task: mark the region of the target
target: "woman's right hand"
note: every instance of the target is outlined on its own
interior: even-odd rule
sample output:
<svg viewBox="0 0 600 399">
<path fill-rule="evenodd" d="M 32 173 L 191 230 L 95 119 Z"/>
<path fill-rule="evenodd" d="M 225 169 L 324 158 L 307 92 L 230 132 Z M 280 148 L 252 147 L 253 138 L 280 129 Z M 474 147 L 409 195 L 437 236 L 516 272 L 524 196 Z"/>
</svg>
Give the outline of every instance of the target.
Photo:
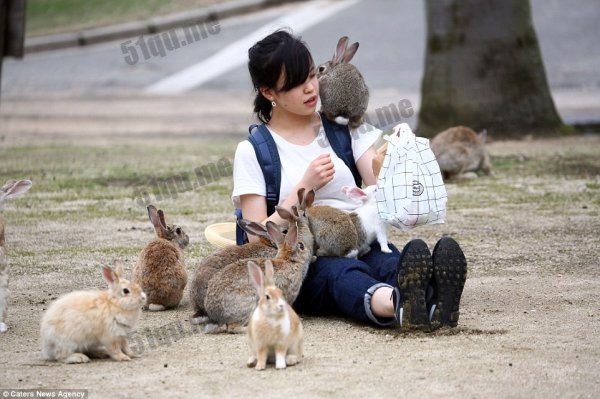
<svg viewBox="0 0 600 399">
<path fill-rule="evenodd" d="M 333 179 L 335 172 L 334 165 L 330 153 L 325 153 L 320 155 L 311 162 L 305 172 L 299 186 L 309 189 L 313 188 L 316 190 L 324 186 Z"/>
</svg>

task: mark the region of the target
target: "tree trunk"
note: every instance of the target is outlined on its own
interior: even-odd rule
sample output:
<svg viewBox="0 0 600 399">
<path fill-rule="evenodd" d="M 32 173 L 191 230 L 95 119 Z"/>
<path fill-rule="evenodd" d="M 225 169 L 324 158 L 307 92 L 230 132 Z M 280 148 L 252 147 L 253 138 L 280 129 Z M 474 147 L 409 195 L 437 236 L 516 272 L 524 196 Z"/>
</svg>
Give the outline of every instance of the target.
<svg viewBox="0 0 600 399">
<path fill-rule="evenodd" d="M 486 129 L 491 137 L 517 138 L 527 134 L 546 135 L 558 133 L 563 125 L 551 97 L 535 31 L 532 22 L 529 0 L 426 0 L 427 40 L 424 76 L 421 87 L 421 103 L 417 130 L 420 135 L 430 137 L 451 126 L 464 125 L 477 130 Z"/>
</svg>

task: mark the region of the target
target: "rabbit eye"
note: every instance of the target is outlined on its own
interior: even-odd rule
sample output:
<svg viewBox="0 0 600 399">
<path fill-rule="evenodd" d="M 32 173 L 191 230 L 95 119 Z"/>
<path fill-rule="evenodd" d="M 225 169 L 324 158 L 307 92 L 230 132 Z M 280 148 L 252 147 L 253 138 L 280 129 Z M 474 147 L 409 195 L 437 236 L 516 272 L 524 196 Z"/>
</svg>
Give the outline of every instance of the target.
<svg viewBox="0 0 600 399">
<path fill-rule="evenodd" d="M 298 243 L 298 247 L 300 250 L 304 250 L 305 249 L 305 245 L 301 242 Z"/>
<path fill-rule="evenodd" d="M 325 71 L 326 67 L 325 66 L 321 66 L 318 68 L 318 72 L 321 73 L 323 73 Z"/>
<path fill-rule="evenodd" d="M 131 291 L 127 288 L 123 288 L 123 291 L 122 289 L 123 294 L 128 295 L 130 292 Z"/>
<path fill-rule="evenodd" d="M 269 294 L 265 294 L 265 298 L 268 300 L 271 300 L 271 296 Z"/>
<path fill-rule="evenodd" d="M 177 227 L 176 229 L 176 233 L 177 235 L 181 235 L 182 231 L 180 227 Z"/>
</svg>

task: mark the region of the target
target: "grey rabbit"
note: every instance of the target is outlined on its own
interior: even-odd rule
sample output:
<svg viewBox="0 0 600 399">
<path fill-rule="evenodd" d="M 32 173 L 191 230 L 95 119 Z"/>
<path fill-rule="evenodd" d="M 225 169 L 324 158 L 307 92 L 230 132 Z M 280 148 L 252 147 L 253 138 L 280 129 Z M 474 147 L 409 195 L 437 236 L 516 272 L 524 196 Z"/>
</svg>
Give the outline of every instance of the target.
<svg viewBox="0 0 600 399">
<path fill-rule="evenodd" d="M 273 258 L 277 252 L 277 248 L 274 242 L 268 236 L 266 227 L 262 224 L 244 219 L 240 219 L 237 223 L 247 233 L 253 235 L 258 236 L 260 240 L 241 245 L 232 245 L 221 249 L 203 258 L 198 265 L 192 280 L 190 287 L 190 300 L 194 309 L 194 314 L 192 317 L 192 324 L 201 324 L 207 321 L 207 316 L 204 304 L 209 281 L 217 272 L 226 266 L 240 259 L 257 258 Z"/>
<path fill-rule="evenodd" d="M 227 266 L 215 274 L 209 281 L 204 305 L 209 321 L 204 330 L 206 332 L 215 332 L 223 325 L 228 332 L 235 332 L 246 325 L 257 301 L 256 292 L 248 280 L 247 275 L 247 264 L 250 259 L 264 269 L 265 257 L 239 260 Z M 290 224 L 286 235 L 279 229 L 275 223 L 268 221 L 266 225 L 270 239 L 275 242 L 278 248 L 276 256 L 271 259 L 275 271 L 274 282 L 283 292 L 287 303 L 293 303 L 299 293 L 303 281 L 307 274 L 309 265 L 313 261 L 314 239 L 305 216 L 294 208 L 291 212 L 277 206 L 278 213 L 294 218 L 297 222 Z"/>
<path fill-rule="evenodd" d="M 363 123 L 369 100 L 369 90 L 361 74 L 355 66 L 349 63 L 360 45 L 357 41 L 348 47 L 348 37 L 344 36 L 338 42 L 335 53 L 331 60 L 320 65 L 317 70 L 317 75 L 320 87 L 321 110 L 329 120 L 342 124 L 347 125 L 351 128 L 356 128 Z"/>
<path fill-rule="evenodd" d="M 431 141 L 431 149 L 435 155 L 444 179 L 460 179 L 473 178 L 477 177 L 477 172 L 480 171 L 486 175 L 491 175 L 491 165 L 489 155 L 485 147 L 487 132 L 484 130 L 478 133 L 467 127 L 463 126 L 456 126 L 448 129 L 437 134 Z"/>
</svg>

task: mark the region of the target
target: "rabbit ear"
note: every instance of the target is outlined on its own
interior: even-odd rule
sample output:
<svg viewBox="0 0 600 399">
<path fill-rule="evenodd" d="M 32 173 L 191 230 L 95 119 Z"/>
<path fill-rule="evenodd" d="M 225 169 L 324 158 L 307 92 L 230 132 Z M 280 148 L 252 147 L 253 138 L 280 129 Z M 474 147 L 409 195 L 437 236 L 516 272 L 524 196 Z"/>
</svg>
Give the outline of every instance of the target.
<svg viewBox="0 0 600 399">
<path fill-rule="evenodd" d="M 343 63 L 347 63 L 352 59 L 356 52 L 359 46 L 359 44 L 357 41 L 347 48 L 344 54 L 342 61 Z"/>
<path fill-rule="evenodd" d="M 478 140 L 482 143 L 485 143 L 487 138 L 487 129 L 483 129 L 483 130 L 477 133 Z"/>
<path fill-rule="evenodd" d="M 123 263 L 119 261 L 115 261 L 113 265 L 114 269 L 113 268 L 114 272 L 118 278 L 122 278 L 124 275 L 124 267 Z"/>
<path fill-rule="evenodd" d="M 300 217 L 298 209 L 298 206 L 294 205 L 292 207 L 291 206 L 292 212 L 295 218 L 298 219 Z"/>
<path fill-rule="evenodd" d="M 304 188 L 300 188 L 297 193 L 298 201 L 299 204 L 302 204 L 304 200 L 304 197 L 306 189 Z"/>
<path fill-rule="evenodd" d="M 292 213 L 288 210 L 282 207 L 276 206 L 276 211 L 282 219 L 283 219 L 291 223 L 295 222 L 297 220 L 296 219 Z"/>
<path fill-rule="evenodd" d="M 238 226 L 247 233 L 252 235 L 259 236 L 267 236 L 267 232 L 266 227 L 259 223 L 245 219 L 239 219 L 237 222 Z"/>
<path fill-rule="evenodd" d="M 159 214 L 163 212 L 158 210 L 154 205 L 148 205 L 147 207 L 149 218 L 155 229 L 157 236 L 163 238 L 166 232 L 166 225 L 163 224 L 164 214 L 162 219 Z"/>
<path fill-rule="evenodd" d="M 269 259 L 265 261 L 265 271 L 264 282 L 265 286 L 275 285 L 274 284 L 274 269 L 272 261 Z"/>
<path fill-rule="evenodd" d="M 335 64 L 339 63 L 343 60 L 347 45 L 348 40 L 349 40 L 347 36 L 344 36 L 339 39 L 336 49 L 336 51 L 332 59 L 332 63 Z"/>
<path fill-rule="evenodd" d="M 18 181 L 10 181 L 5 184 L 2 188 L 3 193 L 0 193 L 0 203 L 1 203 L 8 199 L 17 197 L 22 195 L 26 192 L 31 188 L 32 184 L 31 180 L 20 180 Z"/>
<path fill-rule="evenodd" d="M 249 278 L 249 282 L 254 286 L 257 291 L 260 296 L 264 289 L 264 280 L 263 273 L 259 266 L 253 261 L 248 261 L 247 267 L 248 267 Z"/>
<path fill-rule="evenodd" d="M 286 235 L 285 236 L 285 242 L 292 247 L 296 245 L 298 237 L 297 225 L 295 224 L 291 224 Z"/>
<path fill-rule="evenodd" d="M 354 199 L 363 200 L 367 197 L 367 193 L 361 189 L 357 187 L 353 186 L 345 186 L 341 188 L 344 193 L 345 193 L 348 198 Z"/>
<path fill-rule="evenodd" d="M 166 228 L 166 224 L 165 220 L 164 213 L 160 208 L 158 211 L 158 215 L 160 219 L 161 224 L 163 228 Z"/>
<path fill-rule="evenodd" d="M 119 278 L 114 272 L 112 268 L 108 266 L 103 266 L 103 275 L 105 280 L 111 287 L 118 283 Z"/>
<path fill-rule="evenodd" d="M 309 190 L 306 194 L 304 198 L 304 202 L 303 203 L 302 208 L 305 209 L 312 206 L 314 202 L 315 196 L 315 191 L 313 190 Z"/>
<path fill-rule="evenodd" d="M 275 223 L 271 221 L 267 221 L 266 225 L 267 233 L 268 236 L 271 240 L 273 242 L 278 246 L 282 243 L 283 243 L 285 237 L 283 233 L 280 231 L 279 227 Z"/>
</svg>

